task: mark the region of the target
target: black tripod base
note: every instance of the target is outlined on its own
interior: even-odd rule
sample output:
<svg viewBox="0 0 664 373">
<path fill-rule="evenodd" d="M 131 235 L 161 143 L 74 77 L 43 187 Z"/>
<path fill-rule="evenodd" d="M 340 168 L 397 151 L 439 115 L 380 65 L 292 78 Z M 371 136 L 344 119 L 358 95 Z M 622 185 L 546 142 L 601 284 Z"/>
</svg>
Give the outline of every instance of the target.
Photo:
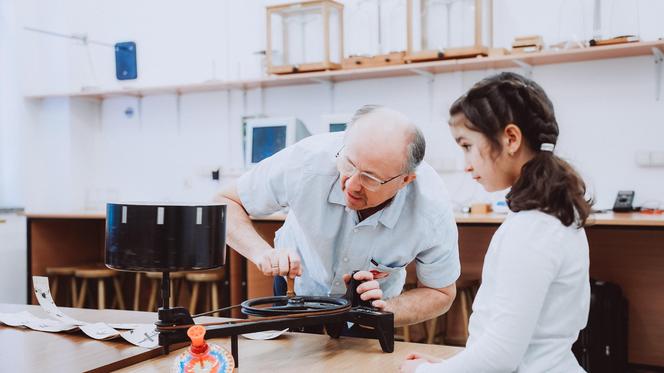
<svg viewBox="0 0 664 373">
<path fill-rule="evenodd" d="M 325 325 L 328 334 L 333 338 L 339 338 L 344 322 L 352 322 L 375 330 L 375 336 L 378 340 L 383 351 L 390 353 L 394 351 L 394 315 L 389 312 L 378 311 L 372 308 L 359 306 L 352 308 L 347 312 L 329 315 L 306 316 L 298 318 L 271 320 L 262 320 L 258 319 L 254 322 L 245 322 L 237 324 L 229 324 L 213 327 L 208 327 L 206 331 L 206 338 L 214 338 L 231 337 L 231 352 L 235 362 L 235 366 L 239 367 L 238 340 L 238 335 L 248 333 L 272 330 L 289 329 L 315 325 Z M 159 344 L 164 347 L 166 353 L 170 352 L 170 346 L 174 344 L 189 341 L 186 333 L 187 329 L 164 330 L 159 327 L 195 324 L 189 313 L 184 307 L 178 307 L 165 310 L 159 309 L 159 320 L 156 324 L 159 332 Z"/>
</svg>

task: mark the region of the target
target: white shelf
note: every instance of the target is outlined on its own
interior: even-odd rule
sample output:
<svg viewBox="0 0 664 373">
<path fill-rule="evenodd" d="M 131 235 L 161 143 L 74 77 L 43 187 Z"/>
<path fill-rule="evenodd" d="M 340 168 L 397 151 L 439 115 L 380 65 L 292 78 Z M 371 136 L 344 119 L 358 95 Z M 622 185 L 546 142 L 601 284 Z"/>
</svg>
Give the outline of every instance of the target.
<svg viewBox="0 0 664 373">
<path fill-rule="evenodd" d="M 30 99 L 39 99 L 57 97 L 87 97 L 101 99 L 114 96 L 135 96 L 140 97 L 161 94 L 184 94 L 188 93 L 277 87 L 310 84 L 319 84 L 324 81 L 333 83 L 356 80 L 436 74 L 449 72 L 494 69 L 500 69 L 523 66 L 533 66 L 639 56 L 655 54 L 654 49 L 664 52 L 664 40 L 642 42 L 556 51 L 548 50 L 536 53 L 437 61 L 380 67 L 307 73 L 302 73 L 239 81 L 212 81 L 190 84 L 122 89 L 25 95 Z"/>
</svg>

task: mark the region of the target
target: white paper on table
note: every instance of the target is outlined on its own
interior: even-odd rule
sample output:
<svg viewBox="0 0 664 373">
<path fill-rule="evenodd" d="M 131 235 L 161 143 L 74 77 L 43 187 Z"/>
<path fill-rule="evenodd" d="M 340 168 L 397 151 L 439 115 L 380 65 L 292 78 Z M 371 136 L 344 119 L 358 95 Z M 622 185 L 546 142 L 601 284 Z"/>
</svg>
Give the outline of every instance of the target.
<svg viewBox="0 0 664 373">
<path fill-rule="evenodd" d="M 119 329 L 126 330 L 141 328 L 150 326 L 154 327 L 155 325 L 154 324 L 138 323 L 108 323 L 107 325 L 115 329 Z"/>
<path fill-rule="evenodd" d="M 78 328 L 77 326 L 50 319 L 45 319 L 39 318 L 26 311 L 22 311 L 17 313 L 0 313 L 0 322 L 13 327 L 24 326 L 34 330 L 50 332 L 69 331 Z"/>
<path fill-rule="evenodd" d="M 56 320 L 48 319 L 41 319 L 35 317 L 35 319 L 28 322 L 24 325 L 29 328 L 34 330 L 48 332 L 53 332 L 70 331 L 78 328 L 78 326 L 64 323 Z"/>
<path fill-rule="evenodd" d="M 106 340 L 115 338 L 120 336 L 120 332 L 111 327 L 103 322 L 93 323 L 80 326 L 80 329 L 88 336 L 95 339 L 100 340 Z"/>
<path fill-rule="evenodd" d="M 16 327 L 19 326 L 24 326 L 31 321 L 39 320 L 38 318 L 26 311 L 22 311 L 17 313 L 0 313 L 0 322 L 10 326 Z"/>
<path fill-rule="evenodd" d="M 137 346 L 149 348 L 153 348 L 158 346 L 158 336 L 159 334 L 156 329 L 156 326 L 152 324 L 146 324 L 146 325 L 136 329 L 127 331 L 120 334 L 124 339 Z"/>
<path fill-rule="evenodd" d="M 241 335 L 247 339 L 256 340 L 265 340 L 274 339 L 280 336 L 289 330 L 287 329 L 289 328 L 282 330 L 260 331 L 262 332 L 246 333 Z"/>
<path fill-rule="evenodd" d="M 51 295 L 48 278 L 43 276 L 33 276 L 33 286 L 35 295 L 42 309 L 47 312 L 48 315 L 54 319 L 70 325 L 84 325 L 88 323 L 70 317 L 63 313 L 56 305 Z"/>
</svg>

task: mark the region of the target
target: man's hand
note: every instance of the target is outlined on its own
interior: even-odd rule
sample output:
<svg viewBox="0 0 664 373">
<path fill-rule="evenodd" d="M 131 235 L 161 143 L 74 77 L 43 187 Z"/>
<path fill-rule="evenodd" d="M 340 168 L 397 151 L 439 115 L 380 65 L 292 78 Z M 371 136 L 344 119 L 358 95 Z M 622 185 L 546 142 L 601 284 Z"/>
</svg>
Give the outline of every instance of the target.
<svg viewBox="0 0 664 373">
<path fill-rule="evenodd" d="M 400 369 L 400 373 L 414 373 L 419 366 L 424 363 L 438 363 L 442 361 L 441 359 L 418 353 L 412 353 L 407 356 L 405 361 L 401 364 Z"/>
<path fill-rule="evenodd" d="M 380 288 L 378 281 L 374 280 L 372 272 L 366 271 L 358 271 L 353 276 L 356 280 L 363 281 L 358 287 L 357 291 L 361 299 L 366 301 L 373 300 L 371 303 L 373 307 L 383 310 L 387 304 L 382 298 L 383 294 Z M 347 285 L 351 278 L 349 273 L 342 276 Z"/>
<path fill-rule="evenodd" d="M 284 249 L 270 249 L 272 250 L 267 250 L 256 260 L 256 264 L 259 270 L 266 276 L 287 276 L 291 278 L 302 275 L 302 269 L 300 257 L 294 250 Z"/>
</svg>

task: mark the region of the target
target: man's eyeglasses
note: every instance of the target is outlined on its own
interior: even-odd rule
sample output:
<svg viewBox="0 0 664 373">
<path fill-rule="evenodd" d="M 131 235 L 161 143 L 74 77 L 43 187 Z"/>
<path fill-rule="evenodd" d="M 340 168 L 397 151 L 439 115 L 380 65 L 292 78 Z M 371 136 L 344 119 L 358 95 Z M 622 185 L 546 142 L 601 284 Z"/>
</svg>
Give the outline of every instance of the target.
<svg viewBox="0 0 664 373">
<path fill-rule="evenodd" d="M 404 174 L 402 173 L 384 181 L 374 176 L 363 171 L 359 171 L 350 161 L 340 150 L 336 155 L 336 162 L 338 171 L 343 175 L 348 177 L 352 177 L 355 173 L 359 172 L 360 180 L 360 184 L 365 188 L 370 191 L 375 191 L 385 184 L 397 178 Z"/>
</svg>

